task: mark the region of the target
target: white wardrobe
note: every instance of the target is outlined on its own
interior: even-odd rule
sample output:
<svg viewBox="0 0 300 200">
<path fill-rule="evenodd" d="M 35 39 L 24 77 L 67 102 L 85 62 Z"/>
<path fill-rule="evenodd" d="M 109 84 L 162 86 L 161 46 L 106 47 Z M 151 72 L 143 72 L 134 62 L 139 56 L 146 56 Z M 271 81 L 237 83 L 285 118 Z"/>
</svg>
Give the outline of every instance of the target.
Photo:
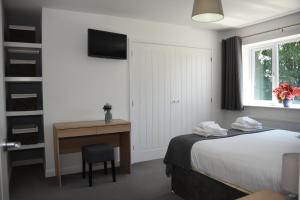
<svg viewBox="0 0 300 200">
<path fill-rule="evenodd" d="M 131 118 L 132 126 L 133 162 L 137 162 L 161 158 L 164 157 L 170 139 L 181 134 L 189 134 L 195 125 L 202 121 L 211 119 L 211 86 L 212 79 L 211 50 L 167 45 L 133 42 L 131 46 L 130 69 Z"/>
</svg>

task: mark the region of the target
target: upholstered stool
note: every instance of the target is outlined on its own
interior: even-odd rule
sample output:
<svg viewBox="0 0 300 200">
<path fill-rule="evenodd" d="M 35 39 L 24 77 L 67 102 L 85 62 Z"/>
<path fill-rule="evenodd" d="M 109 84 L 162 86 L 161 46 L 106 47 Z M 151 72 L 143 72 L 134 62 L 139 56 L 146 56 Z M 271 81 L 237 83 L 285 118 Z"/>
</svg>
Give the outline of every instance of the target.
<svg viewBox="0 0 300 200">
<path fill-rule="evenodd" d="M 107 174 L 107 161 L 111 161 L 112 174 L 113 182 L 116 182 L 115 169 L 114 154 L 114 150 L 112 146 L 113 145 L 105 144 L 96 144 L 92 145 L 87 145 L 82 147 L 82 175 L 84 179 L 85 177 L 86 171 L 85 167 L 87 162 L 89 166 L 89 185 L 91 188 L 92 184 L 92 167 L 93 163 L 105 162 L 104 163 L 104 173 Z"/>
</svg>

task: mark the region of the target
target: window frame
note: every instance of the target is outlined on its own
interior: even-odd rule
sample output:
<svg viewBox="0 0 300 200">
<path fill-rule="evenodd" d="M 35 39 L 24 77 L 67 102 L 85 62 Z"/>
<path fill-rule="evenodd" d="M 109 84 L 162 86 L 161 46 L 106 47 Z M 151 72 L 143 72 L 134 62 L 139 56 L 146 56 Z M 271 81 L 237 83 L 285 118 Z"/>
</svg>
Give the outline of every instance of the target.
<svg viewBox="0 0 300 200">
<path fill-rule="evenodd" d="M 257 105 L 258 106 L 264 106 L 268 107 L 270 106 L 283 107 L 278 101 L 274 94 L 272 92 L 272 100 L 255 100 L 255 52 L 262 50 L 268 49 L 272 49 L 272 90 L 279 86 L 279 45 L 300 41 L 300 35 L 296 35 L 295 37 L 291 38 L 283 38 L 270 41 L 263 42 L 252 44 L 247 45 L 243 45 L 243 71 L 244 71 L 243 75 L 243 79 L 244 91 L 250 91 L 250 94 L 246 94 L 246 92 L 244 92 L 244 104 L 246 105 L 253 106 Z M 245 74 L 245 68 L 251 74 Z M 250 84 L 245 84 L 245 81 L 250 81 Z"/>
<path fill-rule="evenodd" d="M 260 104 L 266 104 L 274 101 L 274 97 L 272 94 L 272 100 L 256 100 L 255 97 L 255 66 L 256 62 L 255 57 L 255 53 L 258 51 L 269 49 L 273 50 L 272 51 L 272 90 L 276 87 L 274 87 L 275 76 L 277 65 L 276 67 L 273 61 L 276 60 L 276 55 L 275 51 L 276 51 L 274 46 L 273 45 L 265 44 L 267 45 L 262 45 L 251 48 L 250 52 L 251 57 L 250 62 L 251 70 L 250 68 L 251 76 L 251 100 L 253 101 L 254 105 L 255 103 Z"/>
</svg>

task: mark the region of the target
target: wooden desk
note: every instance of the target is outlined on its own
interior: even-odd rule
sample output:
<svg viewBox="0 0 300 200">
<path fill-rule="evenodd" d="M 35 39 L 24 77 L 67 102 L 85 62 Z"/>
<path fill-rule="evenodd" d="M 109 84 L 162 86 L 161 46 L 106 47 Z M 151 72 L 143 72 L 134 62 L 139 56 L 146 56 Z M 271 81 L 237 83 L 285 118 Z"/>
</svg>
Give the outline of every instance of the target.
<svg viewBox="0 0 300 200">
<path fill-rule="evenodd" d="M 102 143 L 111 144 L 115 147 L 120 147 L 120 166 L 125 172 L 130 173 L 131 167 L 131 153 L 130 134 L 131 126 L 130 122 L 123 120 L 117 119 L 107 123 L 103 120 L 95 121 L 69 122 L 65 123 L 56 123 L 53 125 L 54 143 L 55 167 L 56 172 L 56 176 L 58 180 L 60 186 L 62 185 L 61 180 L 61 163 L 60 154 L 65 154 L 69 153 L 80 152 L 83 145 L 92 144 Z"/>
<path fill-rule="evenodd" d="M 239 200 L 285 200 L 285 199 L 281 194 L 270 191 L 259 191 L 261 192 L 256 192 L 245 197 L 238 199 Z"/>
</svg>

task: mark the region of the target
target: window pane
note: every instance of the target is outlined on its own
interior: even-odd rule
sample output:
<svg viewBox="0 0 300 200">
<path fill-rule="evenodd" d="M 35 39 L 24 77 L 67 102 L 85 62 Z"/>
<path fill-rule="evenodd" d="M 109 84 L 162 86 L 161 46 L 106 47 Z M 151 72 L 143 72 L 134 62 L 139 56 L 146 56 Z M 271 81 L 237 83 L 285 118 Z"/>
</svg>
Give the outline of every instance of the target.
<svg viewBox="0 0 300 200">
<path fill-rule="evenodd" d="M 265 49 L 263 50 L 255 51 L 255 75 L 254 92 L 254 96 L 255 100 L 272 100 L 272 49 Z"/>
<path fill-rule="evenodd" d="M 300 87 L 300 41 L 295 42 L 287 43 L 279 45 L 279 81 L 280 83 L 285 82 L 287 82 L 294 86 Z M 294 102 L 300 104 L 300 98 L 298 97 L 297 97 Z"/>
</svg>

